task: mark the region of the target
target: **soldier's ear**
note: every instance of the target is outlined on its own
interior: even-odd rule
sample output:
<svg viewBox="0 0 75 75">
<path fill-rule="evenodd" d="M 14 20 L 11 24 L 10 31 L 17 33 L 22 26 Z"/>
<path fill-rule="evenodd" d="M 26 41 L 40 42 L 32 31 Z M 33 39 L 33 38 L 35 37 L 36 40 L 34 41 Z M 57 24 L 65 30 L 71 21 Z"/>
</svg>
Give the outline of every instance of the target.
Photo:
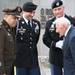
<svg viewBox="0 0 75 75">
<path fill-rule="evenodd" d="M 63 6 L 63 9 L 65 9 L 65 6 Z"/>
<path fill-rule="evenodd" d="M 7 14 L 3 16 L 6 18 L 9 16 Z"/>
</svg>

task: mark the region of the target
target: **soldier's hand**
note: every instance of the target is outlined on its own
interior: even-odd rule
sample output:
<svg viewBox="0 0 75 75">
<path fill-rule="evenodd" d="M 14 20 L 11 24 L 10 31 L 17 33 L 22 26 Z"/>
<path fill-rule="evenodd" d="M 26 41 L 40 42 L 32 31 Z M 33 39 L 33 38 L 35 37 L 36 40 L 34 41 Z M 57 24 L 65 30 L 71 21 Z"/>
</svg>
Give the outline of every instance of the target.
<svg viewBox="0 0 75 75">
<path fill-rule="evenodd" d="M 56 47 L 62 49 L 63 44 L 63 40 L 61 40 L 56 43 Z"/>
</svg>

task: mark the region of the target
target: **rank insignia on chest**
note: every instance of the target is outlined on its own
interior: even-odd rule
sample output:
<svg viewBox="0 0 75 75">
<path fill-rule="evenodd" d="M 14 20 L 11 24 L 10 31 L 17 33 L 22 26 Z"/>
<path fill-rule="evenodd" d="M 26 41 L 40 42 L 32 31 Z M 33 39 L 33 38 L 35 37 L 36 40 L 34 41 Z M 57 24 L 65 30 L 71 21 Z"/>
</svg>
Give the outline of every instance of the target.
<svg viewBox="0 0 75 75">
<path fill-rule="evenodd" d="M 22 25 L 23 24 L 26 22 L 22 21 Z"/>
<path fill-rule="evenodd" d="M 10 36 L 12 35 L 8 32 L 7 31 L 8 36 Z"/>
<path fill-rule="evenodd" d="M 52 33 L 55 29 L 55 25 L 53 23 L 50 28 L 50 30 Z"/>
<path fill-rule="evenodd" d="M 22 27 L 18 28 L 19 33 L 22 35 L 25 33 L 26 29 L 21 26 Z"/>
</svg>

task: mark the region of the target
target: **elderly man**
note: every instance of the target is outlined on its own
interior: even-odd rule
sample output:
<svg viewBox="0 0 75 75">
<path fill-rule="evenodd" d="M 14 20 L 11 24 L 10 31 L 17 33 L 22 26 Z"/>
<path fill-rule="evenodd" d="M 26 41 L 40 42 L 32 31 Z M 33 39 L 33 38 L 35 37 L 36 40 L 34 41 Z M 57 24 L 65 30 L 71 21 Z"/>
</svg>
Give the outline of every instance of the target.
<svg viewBox="0 0 75 75">
<path fill-rule="evenodd" d="M 63 36 L 63 34 L 65 38 L 62 42 L 62 40 L 57 43 L 61 44 L 56 46 L 59 48 L 62 48 L 63 52 L 63 56 L 64 66 L 64 75 L 75 75 L 75 27 L 71 25 L 70 21 L 66 18 L 65 17 L 61 17 L 63 18 L 60 18 L 54 21 L 56 22 L 54 22 L 56 25 L 56 32 L 60 34 L 60 36 Z"/>
<path fill-rule="evenodd" d="M 53 18 L 47 21 L 45 31 L 43 38 L 43 41 L 45 45 L 49 48 L 50 48 L 49 55 L 49 59 L 51 71 L 51 75 L 62 75 L 63 73 L 62 74 L 63 60 L 63 55 L 61 49 L 60 49 L 56 47 L 56 43 L 59 43 L 57 42 L 64 38 L 58 36 L 60 35 L 57 33 L 56 34 L 55 27 L 53 24 L 53 22 L 57 19 L 61 17 L 65 17 L 70 20 L 71 24 L 74 25 L 75 25 L 75 19 L 72 18 L 66 15 L 64 11 L 65 8 L 63 2 L 60 0 L 54 0 L 52 3 L 51 7 L 53 12 L 54 16 Z"/>
<path fill-rule="evenodd" d="M 18 19 L 20 16 L 21 11 L 22 11 L 21 7 L 17 6 L 19 7 L 14 8 L 16 9 L 11 9 L 7 8 L 3 10 L 4 14 L 4 16 L 3 20 L 0 25 L 0 75 L 15 75 L 13 73 L 13 69 L 14 65 L 12 64 L 14 64 L 15 54 L 15 37 L 13 29 L 13 27 L 15 27 L 17 23 Z"/>
<path fill-rule="evenodd" d="M 20 20 L 19 21 L 19 22 L 16 28 L 16 34 L 17 44 L 17 48 L 16 63 L 16 67 L 17 75 L 40 75 L 40 70 L 38 61 L 38 57 L 37 44 L 39 39 L 40 31 L 40 25 L 39 21 L 38 21 L 34 19 L 33 18 L 35 14 L 35 11 L 37 7 L 38 6 L 31 2 L 26 2 L 23 6 L 23 14 Z"/>
</svg>

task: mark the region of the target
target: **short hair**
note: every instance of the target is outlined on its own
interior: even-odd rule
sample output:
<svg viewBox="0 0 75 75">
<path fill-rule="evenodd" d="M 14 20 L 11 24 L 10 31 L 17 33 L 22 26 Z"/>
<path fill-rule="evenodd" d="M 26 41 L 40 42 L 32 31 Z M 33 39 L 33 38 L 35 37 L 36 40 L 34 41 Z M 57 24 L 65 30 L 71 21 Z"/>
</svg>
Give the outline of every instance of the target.
<svg viewBox="0 0 75 75">
<path fill-rule="evenodd" d="M 61 18 L 57 18 L 53 23 L 54 24 L 56 24 L 57 21 L 60 25 L 64 24 L 68 26 L 72 24 L 71 23 L 68 19 L 64 17 L 59 17 Z"/>
</svg>

